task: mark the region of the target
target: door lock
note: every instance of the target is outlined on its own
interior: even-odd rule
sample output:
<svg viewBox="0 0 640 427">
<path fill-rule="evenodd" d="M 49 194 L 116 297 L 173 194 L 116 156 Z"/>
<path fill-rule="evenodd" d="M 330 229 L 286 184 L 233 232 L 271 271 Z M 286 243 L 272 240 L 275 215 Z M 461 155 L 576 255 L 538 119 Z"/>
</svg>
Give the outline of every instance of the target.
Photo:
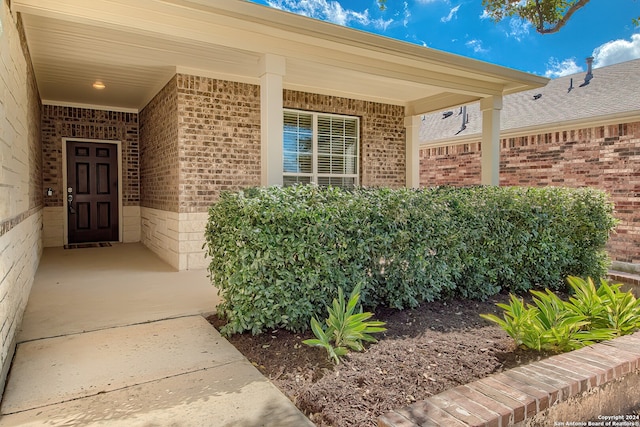
<svg viewBox="0 0 640 427">
<path fill-rule="evenodd" d="M 68 194 L 67 198 L 68 204 L 68 208 L 69 214 L 75 214 L 76 212 L 74 208 L 71 203 L 72 203 L 73 199 L 72 189 L 70 188 L 68 188 Z"/>
</svg>

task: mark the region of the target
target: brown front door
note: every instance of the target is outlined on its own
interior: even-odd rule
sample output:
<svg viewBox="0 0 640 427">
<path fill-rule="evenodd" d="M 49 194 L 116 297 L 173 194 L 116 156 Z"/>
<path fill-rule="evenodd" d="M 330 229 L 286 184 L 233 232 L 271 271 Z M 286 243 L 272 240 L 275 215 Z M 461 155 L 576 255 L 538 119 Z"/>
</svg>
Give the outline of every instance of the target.
<svg viewBox="0 0 640 427">
<path fill-rule="evenodd" d="M 77 243 L 113 241 L 119 241 L 118 216 L 118 183 L 117 148 L 116 144 L 69 141 L 67 145 L 67 197 L 68 220 L 68 243 Z"/>
</svg>

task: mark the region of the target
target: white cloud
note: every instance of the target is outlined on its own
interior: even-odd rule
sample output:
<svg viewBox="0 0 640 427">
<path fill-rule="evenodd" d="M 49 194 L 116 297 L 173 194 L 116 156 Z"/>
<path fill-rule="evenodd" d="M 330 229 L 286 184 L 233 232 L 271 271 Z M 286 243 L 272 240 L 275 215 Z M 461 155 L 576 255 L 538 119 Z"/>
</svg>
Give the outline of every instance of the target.
<svg viewBox="0 0 640 427">
<path fill-rule="evenodd" d="M 547 69 L 544 76 L 551 78 L 555 78 L 578 73 L 583 71 L 583 68 L 577 65 L 574 58 L 566 59 L 562 61 L 559 61 L 555 58 L 551 57 L 547 64 Z"/>
<path fill-rule="evenodd" d="M 521 41 L 523 37 L 529 34 L 531 25 L 528 21 L 518 18 L 511 18 L 509 22 L 509 29 L 508 36 L 512 37 L 519 41 Z"/>
<path fill-rule="evenodd" d="M 606 43 L 594 49 L 592 55 L 594 58 L 593 68 L 597 68 L 618 63 L 640 58 L 640 34 L 633 34 L 630 41 L 622 39 L 614 40 Z M 548 60 L 545 76 L 553 78 L 559 77 L 582 72 L 586 69 L 586 61 L 584 67 L 577 65 L 575 58 L 570 58 L 560 61 L 553 57 Z"/>
<path fill-rule="evenodd" d="M 420 45 L 424 47 L 428 47 L 428 46 L 427 42 L 422 39 L 419 38 L 414 34 L 410 35 L 407 35 L 407 40 L 411 40 L 412 41 L 416 44 Z"/>
<path fill-rule="evenodd" d="M 466 42 L 465 45 L 470 48 L 476 53 L 484 53 L 488 52 L 488 49 L 484 48 L 481 40 L 474 39 Z"/>
<path fill-rule="evenodd" d="M 380 18 L 370 21 L 371 25 L 372 25 L 376 28 L 386 31 L 389 25 L 393 23 L 393 19 L 387 19 L 387 20 Z M 370 24 L 366 24 L 364 25 L 368 25 Z"/>
<path fill-rule="evenodd" d="M 441 2 L 442 1 L 447 2 L 447 0 L 416 0 L 417 3 L 424 4 L 428 4 L 432 3 Z"/>
<path fill-rule="evenodd" d="M 403 25 L 406 29 L 408 27 L 410 16 L 411 18 L 411 15 L 408 4 L 406 1 L 402 4 L 404 4 L 404 8 Z"/>
<path fill-rule="evenodd" d="M 485 9 L 481 15 L 479 17 L 481 20 L 490 19 L 492 18 L 491 14 Z"/>
<path fill-rule="evenodd" d="M 442 17 L 441 20 L 441 22 L 446 23 L 450 21 L 455 18 L 456 18 L 458 10 L 460 9 L 461 5 L 457 5 L 451 9 L 449 13 L 446 17 Z"/>
<path fill-rule="evenodd" d="M 383 18 L 373 19 L 369 16 L 368 8 L 362 11 L 357 11 L 349 9 L 344 9 L 342 5 L 337 1 L 329 0 L 270 0 L 266 3 L 272 7 L 317 19 L 326 21 L 345 26 L 355 23 L 365 26 L 372 26 L 379 29 L 386 30 L 389 25 L 393 22 L 393 19 L 384 20 Z"/>
<path fill-rule="evenodd" d="M 631 35 L 631 40 L 618 39 L 606 43 L 594 49 L 592 56 L 594 57 L 594 68 L 596 68 L 623 62 L 634 59 L 640 58 L 640 33 Z"/>
</svg>

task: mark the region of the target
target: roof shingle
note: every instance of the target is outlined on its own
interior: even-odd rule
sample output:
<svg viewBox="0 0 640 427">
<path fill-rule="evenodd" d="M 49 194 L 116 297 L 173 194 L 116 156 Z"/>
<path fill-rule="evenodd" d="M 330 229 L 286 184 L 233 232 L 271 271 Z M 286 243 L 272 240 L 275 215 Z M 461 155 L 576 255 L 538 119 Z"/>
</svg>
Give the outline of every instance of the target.
<svg viewBox="0 0 640 427">
<path fill-rule="evenodd" d="M 503 100 L 503 109 L 501 113 L 501 132 L 543 126 L 557 126 L 565 122 L 584 120 L 620 114 L 640 114 L 640 59 L 630 61 L 592 70 L 593 78 L 590 83 L 581 87 L 585 80 L 586 72 L 571 75 L 551 80 L 545 87 L 505 96 Z M 481 134 L 482 124 L 482 117 L 478 102 L 467 106 L 468 122 L 465 129 L 456 135 L 461 130 L 462 122 L 459 109 L 453 110 L 453 114 L 447 118 L 443 118 L 443 112 L 424 115 L 420 132 L 420 140 L 424 143 L 439 143 Z M 569 89 L 573 80 L 573 89 Z M 533 98 L 540 93 L 538 99 Z"/>
</svg>

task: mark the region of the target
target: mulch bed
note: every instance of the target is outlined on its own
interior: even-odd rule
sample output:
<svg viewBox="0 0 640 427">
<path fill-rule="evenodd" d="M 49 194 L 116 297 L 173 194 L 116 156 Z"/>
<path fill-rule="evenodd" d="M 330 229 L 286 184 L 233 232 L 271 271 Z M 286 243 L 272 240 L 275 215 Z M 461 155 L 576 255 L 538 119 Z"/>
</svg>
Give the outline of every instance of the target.
<svg viewBox="0 0 640 427">
<path fill-rule="evenodd" d="M 427 303 L 418 308 L 404 311 L 381 309 L 376 312 L 375 319 L 386 321 L 387 332 L 376 335 L 380 342 L 369 345 L 364 353 L 351 353 L 336 367 L 328 361 L 325 349 L 309 347 L 301 343 L 312 334 L 296 334 L 281 329 L 255 336 L 239 333 L 228 340 L 278 387 L 318 426 L 376 426 L 376 418 L 385 412 L 402 407 L 449 389 L 516 366 L 546 357 L 546 354 L 516 349 L 513 341 L 504 331 L 479 317 L 480 313 L 500 313 L 495 303 L 508 301 L 508 295 L 498 295 L 487 301 L 455 300 Z M 225 322 L 214 315 L 208 318 L 212 325 L 219 328 Z"/>
</svg>

